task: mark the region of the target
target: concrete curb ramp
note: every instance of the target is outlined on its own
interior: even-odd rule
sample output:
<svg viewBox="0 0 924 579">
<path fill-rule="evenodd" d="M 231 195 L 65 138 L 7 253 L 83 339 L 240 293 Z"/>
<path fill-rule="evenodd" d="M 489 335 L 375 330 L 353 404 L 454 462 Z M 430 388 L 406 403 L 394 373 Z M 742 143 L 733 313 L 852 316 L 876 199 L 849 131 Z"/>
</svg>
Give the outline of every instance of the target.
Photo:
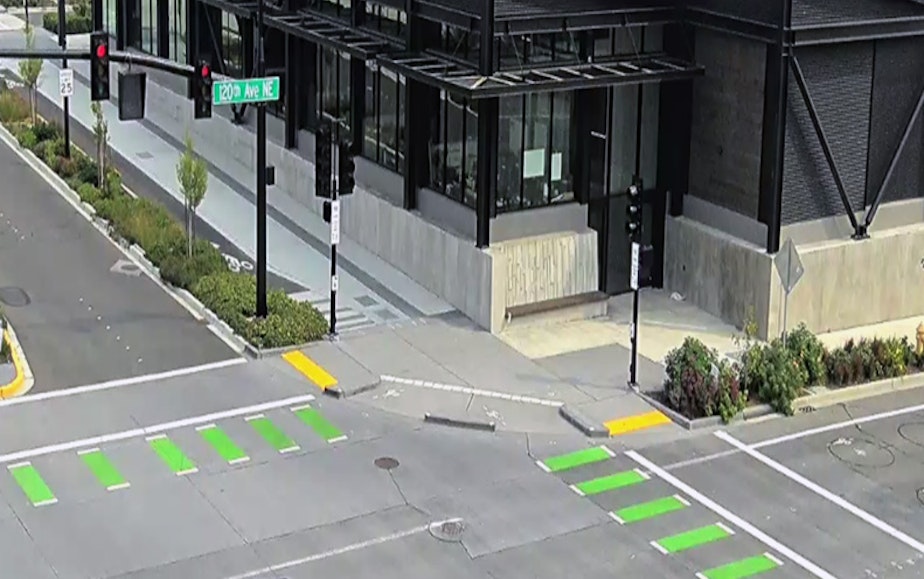
<svg viewBox="0 0 924 579">
<path fill-rule="evenodd" d="M 16 374 L 13 380 L 9 383 L 0 387 L 0 399 L 7 399 L 22 395 L 28 392 L 34 386 L 34 377 L 30 367 L 13 328 L 8 323 L 3 333 L 3 339 L 10 347 L 12 360 Z"/>
</svg>

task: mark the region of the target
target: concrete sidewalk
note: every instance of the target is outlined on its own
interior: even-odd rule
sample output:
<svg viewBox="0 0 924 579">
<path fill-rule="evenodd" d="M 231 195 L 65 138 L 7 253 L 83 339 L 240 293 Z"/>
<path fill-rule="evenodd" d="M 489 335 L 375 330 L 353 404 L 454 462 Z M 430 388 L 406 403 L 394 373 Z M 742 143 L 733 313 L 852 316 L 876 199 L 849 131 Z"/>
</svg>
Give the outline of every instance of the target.
<svg viewBox="0 0 924 579">
<path fill-rule="evenodd" d="M 270 188 L 268 195 L 268 262 L 270 271 L 310 290 L 293 296 L 316 303 L 325 314 L 330 310 L 327 298 L 329 283 L 328 226 L 307 208 Z M 381 325 L 449 312 L 453 308 L 374 255 L 346 239 L 339 246 L 341 260 L 339 305 L 362 312 Z M 205 222 L 230 241 L 252 260 L 255 252 L 255 213 L 253 189 L 254 173 L 240 163 L 228 162 L 222 164 L 224 171 L 211 164 L 209 190 L 199 212 Z M 103 103 L 104 113 L 109 123 L 110 146 L 177 199 L 182 199 L 175 173 L 175 167 L 181 153 L 183 135 L 167 135 L 149 121 L 125 123 L 119 121 L 117 104 Z M 72 121 L 89 128 L 93 123 L 87 86 L 88 62 L 74 62 L 77 88 L 70 105 Z M 54 103 L 61 102 L 57 92 L 58 62 L 46 61 L 39 84 L 39 94 Z M 0 47 L 21 47 L 23 42 L 21 32 L 0 33 Z M 51 34 L 43 30 L 36 30 L 36 48 L 51 48 L 56 45 Z M 86 37 L 69 37 L 69 47 L 78 47 L 86 43 Z M 17 72 L 16 62 L 8 59 L 0 62 L 0 67 Z M 228 150 L 226 155 L 233 159 L 234 151 Z"/>
</svg>

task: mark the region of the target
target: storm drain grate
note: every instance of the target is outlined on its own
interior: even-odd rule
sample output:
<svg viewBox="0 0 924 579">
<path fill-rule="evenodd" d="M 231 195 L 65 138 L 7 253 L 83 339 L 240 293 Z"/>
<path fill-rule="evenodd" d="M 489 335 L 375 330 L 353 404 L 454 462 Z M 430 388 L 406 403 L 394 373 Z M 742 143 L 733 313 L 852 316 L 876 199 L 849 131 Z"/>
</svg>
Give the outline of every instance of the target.
<svg viewBox="0 0 924 579">
<path fill-rule="evenodd" d="M 31 300 L 26 292 L 22 288 L 16 287 L 4 287 L 0 289 L 0 302 L 11 307 L 23 307 L 30 304 Z"/>
<path fill-rule="evenodd" d="M 465 528 L 464 523 L 461 519 L 453 519 L 447 521 L 431 523 L 429 527 L 429 531 L 431 535 L 439 540 L 449 542 L 460 542 Z"/>
<path fill-rule="evenodd" d="M 385 470 L 391 470 L 399 466 L 399 461 L 391 457 L 381 457 L 374 460 L 375 467 Z"/>
</svg>

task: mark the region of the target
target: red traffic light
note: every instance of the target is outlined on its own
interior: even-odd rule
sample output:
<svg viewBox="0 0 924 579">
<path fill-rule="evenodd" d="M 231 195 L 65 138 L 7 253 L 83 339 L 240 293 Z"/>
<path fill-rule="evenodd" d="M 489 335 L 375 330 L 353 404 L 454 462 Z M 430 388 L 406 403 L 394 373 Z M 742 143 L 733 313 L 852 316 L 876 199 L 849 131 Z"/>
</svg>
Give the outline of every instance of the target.
<svg viewBox="0 0 924 579">
<path fill-rule="evenodd" d="M 201 75 L 204 79 L 209 77 L 211 73 L 210 68 L 206 65 L 202 65 L 201 70 Z"/>
<path fill-rule="evenodd" d="M 107 53 L 107 47 L 105 44 L 101 44 L 97 46 L 96 50 L 96 54 L 97 58 L 101 59 L 106 57 Z"/>
</svg>

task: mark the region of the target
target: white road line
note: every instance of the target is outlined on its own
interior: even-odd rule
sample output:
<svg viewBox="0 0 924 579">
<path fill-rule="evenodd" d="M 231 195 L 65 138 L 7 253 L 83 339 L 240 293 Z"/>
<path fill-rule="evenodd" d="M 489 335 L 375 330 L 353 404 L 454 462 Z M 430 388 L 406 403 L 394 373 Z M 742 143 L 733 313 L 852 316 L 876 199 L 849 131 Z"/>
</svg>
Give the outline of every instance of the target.
<svg viewBox="0 0 924 579">
<path fill-rule="evenodd" d="M 326 441 L 330 444 L 331 444 L 344 441 L 348 439 L 349 438 L 345 435 L 341 435 L 343 436 L 336 437 Z"/>
<path fill-rule="evenodd" d="M 232 465 L 240 464 L 246 462 L 250 460 L 250 456 L 245 456 L 229 461 L 229 464 Z"/>
<path fill-rule="evenodd" d="M 178 476 L 183 476 L 198 473 L 198 468 L 194 467 L 192 468 L 180 471 L 175 474 Z"/>
<path fill-rule="evenodd" d="M 735 534 L 734 530 L 730 527 L 721 522 L 717 522 L 716 525 L 718 527 L 726 532 L 730 535 L 734 535 Z"/>
<path fill-rule="evenodd" d="M 551 469 L 540 460 L 537 460 L 536 463 L 539 467 L 541 469 L 547 473 L 551 473 Z"/>
<path fill-rule="evenodd" d="M 393 383 L 451 392 L 504 400 L 514 402 L 518 402 L 557 408 L 563 406 L 564 402 L 558 400 L 544 399 L 533 397 L 517 395 L 502 392 L 486 390 L 462 386 L 438 383 L 424 380 L 410 379 L 386 375 L 381 375 L 380 380 Z"/>
<path fill-rule="evenodd" d="M 0 401 L 0 407 L 15 405 L 94 392 L 180 377 L 219 369 L 246 363 L 248 359 L 241 357 L 236 357 L 216 362 L 127 378 L 114 380 L 83 386 L 39 393 L 4 400 Z"/>
<path fill-rule="evenodd" d="M 98 452 L 101 450 L 98 448 L 90 448 L 88 449 L 84 449 L 77 452 L 78 456 L 80 456 L 96 452 Z"/>
<path fill-rule="evenodd" d="M 300 446 L 296 445 L 295 445 L 280 450 L 279 452 L 283 454 L 294 452 L 300 450 Z"/>
<path fill-rule="evenodd" d="M 109 434 L 91 437 L 24 450 L 0 455 L 0 464 L 5 464 L 63 451 L 75 450 L 90 446 L 97 447 L 106 443 L 147 436 L 149 440 L 165 437 L 164 431 L 173 430 L 250 414 L 256 412 L 285 407 L 291 405 L 313 400 L 314 396 L 309 394 L 274 401 L 167 422 L 141 428 L 137 428 Z M 12 468 L 17 465 L 13 465 L 7 468 Z"/>
<path fill-rule="evenodd" d="M 780 566 L 783 566 L 783 561 L 776 557 L 772 554 L 767 552 L 763 555 L 775 563 Z"/>
<path fill-rule="evenodd" d="M 127 482 L 119 484 L 110 486 L 106 489 L 109 491 L 113 491 L 125 489 L 130 487 L 130 483 Z"/>
<path fill-rule="evenodd" d="M 877 529 L 918 552 L 924 555 L 924 544 L 880 519 L 854 505 L 841 497 L 780 463 L 761 453 L 723 431 L 717 431 L 715 436 L 730 444 L 771 469 L 797 483 L 854 515 Z"/>
<path fill-rule="evenodd" d="M 834 576 L 809 560 L 765 533 L 748 522 L 715 502 L 655 464 L 635 451 L 630 450 L 624 454 L 666 482 L 692 498 L 721 517 L 786 557 L 816 577 L 824 579 L 838 579 Z"/>
<path fill-rule="evenodd" d="M 258 569 L 242 574 L 229 577 L 226 579 L 251 579 L 262 575 L 275 574 L 283 570 L 364 549 L 370 547 L 398 540 L 425 532 L 433 526 L 438 526 L 450 522 L 460 521 L 460 519 L 448 519 L 443 521 L 437 521 L 432 523 L 411 528 L 391 534 L 333 549 L 302 558 L 292 560 Z"/>
<path fill-rule="evenodd" d="M 64 188 L 56 179 L 48 175 L 53 173 L 52 169 L 38 159 L 34 160 L 24 153 L 10 134 L 5 129 L 0 132 L 0 139 L 17 155 L 39 175 L 48 185 L 54 191 L 75 209 L 97 231 L 142 271 L 144 275 L 150 279 L 198 321 L 203 321 L 203 316 L 192 307 L 160 279 L 149 271 L 130 251 L 111 238 L 108 234 L 83 207 L 80 201 L 72 198 L 73 193 Z M 237 346 L 225 337 L 219 336 L 232 350 L 237 351 Z"/>
<path fill-rule="evenodd" d="M 216 428 L 216 426 L 213 422 L 209 424 L 201 425 L 196 427 L 195 429 L 198 433 L 202 431 Z"/>
<path fill-rule="evenodd" d="M 661 553 L 665 555 L 668 555 L 668 551 L 657 542 L 657 541 L 654 540 L 650 542 L 651 546 L 657 550 Z"/>
<path fill-rule="evenodd" d="M 579 496 L 585 496 L 585 493 L 575 485 L 569 485 L 569 488 L 575 493 Z"/>
<path fill-rule="evenodd" d="M 781 436 L 750 445 L 750 448 L 757 449 L 776 445 L 810 436 L 861 424 L 895 417 L 917 412 L 924 412 L 924 404 L 920 404 L 914 406 L 906 407 L 856 418 Z"/>
</svg>

